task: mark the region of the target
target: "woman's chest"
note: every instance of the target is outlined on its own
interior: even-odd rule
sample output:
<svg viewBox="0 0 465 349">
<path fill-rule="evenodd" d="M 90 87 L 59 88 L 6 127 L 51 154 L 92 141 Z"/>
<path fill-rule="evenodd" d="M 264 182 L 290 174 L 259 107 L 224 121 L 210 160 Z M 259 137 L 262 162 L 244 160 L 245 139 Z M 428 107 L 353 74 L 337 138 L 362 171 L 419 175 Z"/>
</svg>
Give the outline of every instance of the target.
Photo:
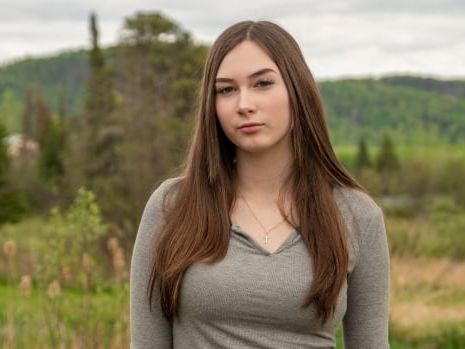
<svg viewBox="0 0 465 349">
<path fill-rule="evenodd" d="M 312 281 L 312 263 L 305 246 L 301 240 L 290 244 L 278 253 L 269 255 L 264 254 L 246 240 L 232 238 L 230 244 L 227 255 L 223 260 L 212 265 L 197 263 L 190 267 L 184 275 L 179 306 L 181 317 L 201 322 L 232 321 L 250 322 L 251 326 L 289 326 L 297 331 L 312 331 L 316 325 L 316 311 L 313 305 L 305 309 L 301 308 L 308 294 Z M 326 326 L 334 327 L 339 323 L 346 309 L 346 293 L 345 285 L 340 295 L 334 318 Z"/>
</svg>

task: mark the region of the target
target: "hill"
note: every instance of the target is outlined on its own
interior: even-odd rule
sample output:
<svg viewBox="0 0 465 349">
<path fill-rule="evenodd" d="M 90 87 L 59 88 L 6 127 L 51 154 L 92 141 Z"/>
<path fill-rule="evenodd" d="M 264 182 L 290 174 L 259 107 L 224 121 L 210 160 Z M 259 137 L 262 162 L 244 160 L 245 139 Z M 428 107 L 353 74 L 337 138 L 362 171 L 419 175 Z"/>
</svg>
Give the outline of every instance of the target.
<svg viewBox="0 0 465 349">
<path fill-rule="evenodd" d="M 465 81 L 450 81 L 410 76 L 388 76 L 379 79 L 365 78 L 319 82 L 326 106 L 331 133 L 335 142 L 339 144 L 350 144 L 355 142 L 362 133 L 372 140 L 379 140 L 382 130 L 389 129 L 398 140 L 408 143 L 437 138 L 452 143 L 463 142 L 465 138 Z M 39 88 L 52 110 L 57 111 L 62 106 L 68 114 L 78 114 L 85 95 L 85 87 L 88 71 L 86 50 L 64 52 L 50 57 L 26 59 L 0 68 L 0 116 L 11 131 L 19 130 L 22 103 L 26 86 L 31 85 Z M 113 55 L 111 49 L 106 49 L 106 55 L 110 62 Z"/>
</svg>

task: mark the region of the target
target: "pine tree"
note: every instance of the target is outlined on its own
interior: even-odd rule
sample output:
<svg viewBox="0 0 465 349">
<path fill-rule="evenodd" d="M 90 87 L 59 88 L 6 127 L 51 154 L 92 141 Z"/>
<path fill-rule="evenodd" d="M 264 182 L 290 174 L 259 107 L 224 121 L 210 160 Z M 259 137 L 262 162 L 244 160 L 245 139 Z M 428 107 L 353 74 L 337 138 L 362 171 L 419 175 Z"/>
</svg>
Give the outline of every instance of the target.
<svg viewBox="0 0 465 349">
<path fill-rule="evenodd" d="M 96 15 L 92 13 L 90 17 L 91 49 L 89 56 L 90 75 L 88 82 L 85 123 L 85 130 L 87 134 L 85 148 L 86 159 L 85 162 L 85 171 L 88 186 L 95 190 L 99 179 L 103 179 L 107 176 L 115 173 L 117 165 L 115 148 L 117 143 L 118 135 L 113 124 L 112 115 L 115 105 L 113 94 L 112 79 L 112 75 L 105 62 L 102 50 L 100 49 L 98 41 L 98 32 Z"/>
<path fill-rule="evenodd" d="M 359 172 L 364 168 L 371 167 L 371 162 L 366 143 L 364 135 L 359 138 L 358 149 L 356 157 L 356 162 L 355 166 L 357 171 Z"/>
<path fill-rule="evenodd" d="M 399 161 L 395 152 L 393 143 L 391 138 L 389 134 L 385 133 L 382 140 L 376 166 L 379 173 L 381 177 L 381 193 L 384 195 L 388 195 L 392 193 L 393 186 L 397 179 L 396 172 L 399 167 Z"/>
<path fill-rule="evenodd" d="M 36 138 L 41 146 L 42 147 L 44 140 L 45 134 L 48 128 L 51 121 L 51 115 L 50 110 L 46 102 L 43 99 L 40 90 L 36 91 L 35 102 L 37 117 Z"/>
<path fill-rule="evenodd" d="M 8 168 L 9 166 L 9 159 L 7 151 L 7 146 L 5 141 L 6 139 L 6 130 L 2 123 L 0 123 L 0 188 L 3 186 L 6 181 Z"/>
<path fill-rule="evenodd" d="M 34 93 L 34 88 L 29 84 L 26 89 L 26 95 L 24 111 L 22 117 L 22 132 L 26 140 L 27 139 L 31 139 L 35 138 L 35 120 L 34 116 L 35 112 Z"/>
<path fill-rule="evenodd" d="M 23 215 L 27 208 L 26 202 L 23 196 L 18 191 L 14 189 L 9 178 L 9 167 L 10 163 L 5 140 L 6 136 L 6 129 L 1 122 L 0 125 L 0 208 L 0 224 L 11 221 L 13 222 L 17 221 Z"/>
<path fill-rule="evenodd" d="M 385 133 L 382 140 L 380 150 L 377 161 L 377 170 L 381 173 L 391 173 L 398 169 L 399 163 L 397 156 L 395 153 L 394 146 L 391 138 L 388 133 Z"/>
<path fill-rule="evenodd" d="M 93 12 L 90 16 L 91 48 L 89 58 L 90 76 L 88 82 L 88 91 L 86 105 L 87 112 L 90 113 L 90 121 L 99 122 L 103 120 L 103 116 L 112 111 L 114 107 L 114 102 L 111 78 L 111 73 L 106 65 L 102 50 L 100 48 L 98 40 L 99 40 L 99 34 L 97 26 L 97 20 L 96 16 Z"/>
<path fill-rule="evenodd" d="M 50 183 L 54 183 L 64 175 L 63 153 L 64 145 L 64 135 L 61 124 L 58 120 L 51 120 L 49 123 L 45 131 L 41 144 L 41 149 L 39 161 L 39 170 L 41 177 Z"/>
</svg>

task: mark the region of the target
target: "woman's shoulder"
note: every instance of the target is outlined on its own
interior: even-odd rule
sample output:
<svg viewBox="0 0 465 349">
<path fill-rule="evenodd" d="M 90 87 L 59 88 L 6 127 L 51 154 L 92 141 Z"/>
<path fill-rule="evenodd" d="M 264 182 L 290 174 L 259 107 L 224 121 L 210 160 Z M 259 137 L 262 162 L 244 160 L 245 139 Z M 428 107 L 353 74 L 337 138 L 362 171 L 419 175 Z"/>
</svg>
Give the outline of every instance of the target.
<svg viewBox="0 0 465 349">
<path fill-rule="evenodd" d="M 154 193 L 158 191 L 159 192 L 164 192 L 166 193 L 171 188 L 182 181 L 185 178 L 182 176 L 178 176 L 180 177 L 174 177 L 168 178 L 162 181 L 159 186 L 155 189 Z"/>
<path fill-rule="evenodd" d="M 349 217 L 358 221 L 369 221 L 380 215 L 381 211 L 380 207 L 370 195 L 360 189 L 343 186 L 338 186 L 334 188 L 334 195 L 336 203 L 344 218 L 349 218 Z"/>
<path fill-rule="evenodd" d="M 334 194 L 337 205 L 347 230 L 352 252 L 350 255 L 349 266 L 349 271 L 351 271 L 357 263 L 358 257 L 362 252 L 368 253 L 373 250 L 372 246 L 374 241 L 385 241 L 386 235 L 384 224 L 384 217 L 381 209 L 371 196 L 359 189 L 347 187 L 338 187 L 334 189 Z"/>
<path fill-rule="evenodd" d="M 180 183 L 183 177 L 172 177 L 174 178 L 169 178 L 162 181 L 155 189 L 151 194 L 146 204 L 144 209 L 143 216 L 147 216 L 151 220 L 158 218 L 161 213 L 164 203 L 166 197 L 170 190 L 175 188 L 176 184 Z"/>
<path fill-rule="evenodd" d="M 137 238 L 145 243 L 151 241 L 155 233 L 156 228 L 162 226 L 164 218 L 163 211 L 166 194 L 174 187 L 176 183 L 179 183 L 182 177 L 168 178 L 161 182 L 151 194 L 144 208 L 138 230 Z"/>
<path fill-rule="evenodd" d="M 175 186 L 181 182 L 184 177 L 171 177 L 173 178 L 168 178 L 162 181 L 155 189 L 151 194 L 147 204 L 147 206 L 160 206 L 165 198 L 165 197 Z"/>
</svg>

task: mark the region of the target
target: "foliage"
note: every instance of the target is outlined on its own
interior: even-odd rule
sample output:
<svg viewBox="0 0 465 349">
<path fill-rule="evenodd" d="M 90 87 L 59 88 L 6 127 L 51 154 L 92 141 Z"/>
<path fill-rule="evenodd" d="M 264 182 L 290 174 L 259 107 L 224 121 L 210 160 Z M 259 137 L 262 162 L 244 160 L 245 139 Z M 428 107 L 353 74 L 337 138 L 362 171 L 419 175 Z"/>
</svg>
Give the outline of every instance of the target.
<svg viewBox="0 0 465 349">
<path fill-rule="evenodd" d="M 63 152 L 65 144 L 63 125 L 60 119 L 51 120 L 47 126 L 46 130 L 44 132 L 44 136 L 41 145 L 41 149 L 39 161 L 39 168 L 42 178 L 49 183 L 55 183 L 63 177 L 65 173 L 63 157 L 64 156 Z"/>
<path fill-rule="evenodd" d="M 419 77 L 415 76 L 406 76 L 399 75 L 397 76 L 387 76 L 381 79 L 380 80 L 391 85 L 409 87 L 417 89 L 436 93 L 448 96 L 458 97 L 465 98 L 465 82 L 457 80 L 456 81 L 452 80 L 447 81 L 430 78 Z"/>
<path fill-rule="evenodd" d="M 367 135 L 367 141 L 375 143 L 381 140 L 380 130 L 390 131 L 395 138 L 396 142 L 406 144 L 422 144 L 441 141 L 463 144 L 465 137 L 465 101 L 462 97 L 426 90 L 417 86 L 394 84 L 388 81 L 372 79 L 321 81 L 320 86 L 326 106 L 333 141 L 339 145 L 354 144 L 361 135 Z M 443 89 L 454 86 L 455 82 L 442 81 Z"/>
<path fill-rule="evenodd" d="M 7 222 L 17 222 L 24 214 L 28 208 L 28 204 L 26 198 L 17 190 L 13 187 L 9 172 L 10 166 L 10 161 L 5 140 L 6 131 L 2 123 L 0 121 L 0 208 L 1 206 L 0 215 L 0 224 Z"/>
<path fill-rule="evenodd" d="M 86 50 L 69 50 L 47 56 L 37 58 L 26 58 L 11 62 L 11 63 L 0 68 L 0 96 L 7 90 L 11 95 L 12 101 L 23 100 L 25 96 L 25 88 L 28 85 L 39 86 L 43 89 L 44 99 L 50 103 L 52 113 L 62 113 L 63 109 L 67 115 L 74 114 L 78 111 L 84 100 L 85 83 L 88 73 L 88 68 L 86 59 L 87 55 Z M 12 108 L 16 117 L 19 118 L 21 111 L 14 107 L 14 103 L 8 103 L 7 105 Z M 18 124 L 13 123 L 11 131 L 19 130 Z"/>
<path fill-rule="evenodd" d="M 33 344 L 40 347 L 56 347 L 60 346 L 90 348 L 109 347 L 122 348 L 127 341 L 128 317 L 126 310 L 128 291 L 128 274 L 125 254 L 116 238 L 112 237 L 105 241 L 103 237 L 108 237 L 108 227 L 103 221 L 93 193 L 80 188 L 72 205 L 64 212 L 54 208 L 47 222 L 36 220 L 33 230 L 14 232 L 14 226 L 6 227 L 1 236 L 2 245 L 12 244 L 25 233 L 40 235 L 26 243 L 19 243 L 12 252 L 7 254 L 6 269 L 0 257 L 0 274 L 6 282 L 8 297 L 3 297 L 5 285 L 0 282 L 0 327 L 5 328 L 6 332 L 0 331 L 0 343 L 6 348 L 29 347 Z M 102 247 L 107 249 L 107 253 L 102 253 Z M 18 283 L 18 289 L 11 286 Z M 19 324 L 29 324 L 25 328 Z M 120 343 L 111 343 L 113 341 L 124 341 Z M 5 242 L 5 234 L 9 240 Z"/>
<path fill-rule="evenodd" d="M 9 165 L 9 157 L 7 152 L 6 135 L 6 131 L 4 126 L 1 121 L 0 124 L 0 186 L 4 182 L 6 177 Z"/>
<path fill-rule="evenodd" d="M 20 126 L 21 114 L 23 107 L 22 102 L 18 96 L 10 89 L 7 88 L 3 90 L 0 96 L 0 123 L 3 123 L 5 126 L 8 134 L 11 133 L 16 133 L 20 131 Z"/>
<path fill-rule="evenodd" d="M 427 211 L 414 213 L 409 216 L 394 214 L 390 214 L 387 219 L 387 223 L 391 252 L 396 255 L 405 256 L 424 256 L 438 258 L 438 257 L 447 258 L 454 260 L 465 260 L 465 236 L 463 232 L 465 229 L 465 209 L 456 205 L 450 197 L 431 197 L 426 205 Z M 386 208 L 385 211 L 390 212 Z"/>
<path fill-rule="evenodd" d="M 122 37 L 113 57 L 112 66 L 115 76 L 115 92 L 118 98 L 109 123 L 102 125 L 102 130 L 107 130 L 117 144 L 113 149 L 114 155 L 118 162 L 118 169 L 107 176 L 97 192 L 98 196 L 107 198 L 101 204 L 104 213 L 113 222 L 130 233 L 127 237 L 132 242 L 141 211 L 147 200 L 147 193 L 152 191 L 156 182 L 180 163 L 185 152 L 191 129 L 192 112 L 196 97 L 196 87 L 199 83 L 201 68 L 206 52 L 205 47 L 194 43 L 189 33 L 184 30 L 176 23 L 157 12 L 137 14 L 126 19 Z M 112 168 L 106 164 L 107 169 Z"/>
<path fill-rule="evenodd" d="M 399 161 L 395 152 L 393 143 L 391 138 L 388 133 L 385 133 L 382 140 L 379 153 L 377 159 L 377 168 L 380 173 L 386 172 L 391 174 L 398 169 L 399 165 Z"/>
<path fill-rule="evenodd" d="M 99 46 L 98 37 L 97 20 L 95 14 L 91 14 L 90 19 L 91 43 L 91 49 L 89 53 L 89 62 L 90 72 L 87 83 L 87 92 L 84 119 L 81 132 L 84 136 L 84 142 L 82 145 L 84 153 L 83 165 L 86 179 L 86 184 L 95 191 L 99 193 L 101 185 L 98 181 L 105 181 L 109 175 L 115 174 L 118 170 L 118 162 L 116 153 L 116 149 L 120 132 L 114 132 L 118 129 L 112 119 L 112 115 L 115 105 L 115 96 L 114 98 L 112 71 L 107 65 L 102 51 Z"/>
<path fill-rule="evenodd" d="M 371 167 L 372 164 L 370 158 L 365 138 L 363 135 L 359 140 L 357 153 L 356 158 L 355 168 L 357 172 L 360 172 L 362 169 Z"/>
<path fill-rule="evenodd" d="M 81 187 L 77 193 L 75 200 L 67 212 L 63 213 L 57 208 L 52 210 L 48 230 L 43 237 L 43 246 L 39 249 L 49 252 L 41 256 L 41 279 L 48 284 L 54 279 L 60 277 L 61 270 L 66 267 L 75 270 L 81 270 L 76 279 L 83 287 L 87 288 L 92 286 L 92 280 L 88 279 L 91 275 L 87 273 L 92 269 L 92 275 L 97 276 L 101 271 L 97 265 L 98 246 L 99 240 L 106 232 L 108 228 L 103 224 L 100 209 L 97 204 L 93 193 Z M 84 258 L 87 265 L 83 266 Z"/>
</svg>

